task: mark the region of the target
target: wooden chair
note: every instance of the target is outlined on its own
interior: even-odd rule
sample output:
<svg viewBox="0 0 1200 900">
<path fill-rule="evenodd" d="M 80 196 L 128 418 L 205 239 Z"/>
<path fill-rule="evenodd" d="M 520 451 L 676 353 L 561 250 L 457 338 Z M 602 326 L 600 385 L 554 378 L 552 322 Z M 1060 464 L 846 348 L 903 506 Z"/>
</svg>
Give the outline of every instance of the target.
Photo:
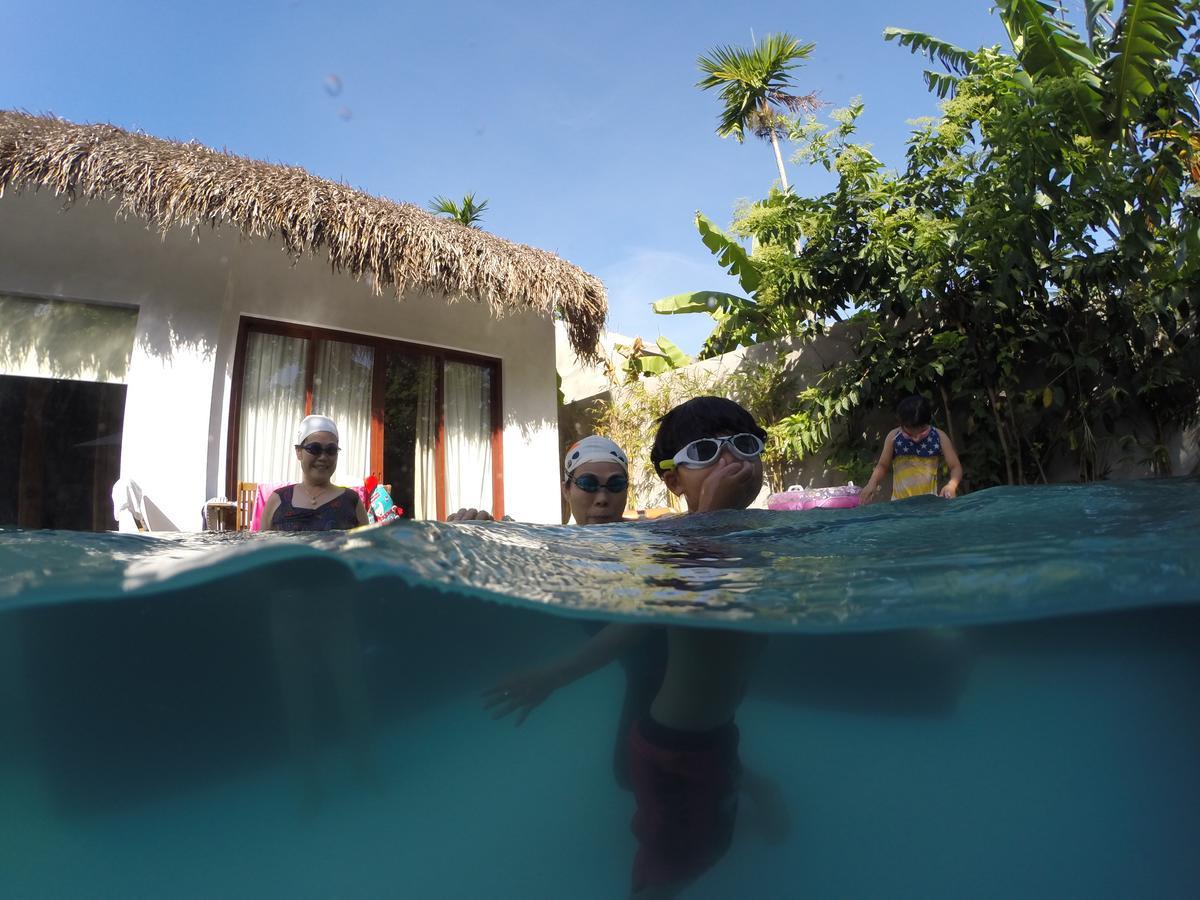
<svg viewBox="0 0 1200 900">
<path fill-rule="evenodd" d="M 236 517 L 236 527 L 237 531 L 249 530 L 251 524 L 258 486 L 257 482 L 239 482 L 237 488 L 236 502 L 237 506 Z"/>
</svg>

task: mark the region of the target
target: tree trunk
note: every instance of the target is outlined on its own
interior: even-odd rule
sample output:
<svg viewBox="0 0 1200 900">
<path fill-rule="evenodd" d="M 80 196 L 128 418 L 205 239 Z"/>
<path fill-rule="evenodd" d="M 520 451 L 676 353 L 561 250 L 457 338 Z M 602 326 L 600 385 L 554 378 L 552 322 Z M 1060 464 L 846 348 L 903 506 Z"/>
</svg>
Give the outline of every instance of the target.
<svg viewBox="0 0 1200 900">
<path fill-rule="evenodd" d="M 1014 485 L 1012 461 L 1005 434 L 1005 426 L 998 410 L 998 397 L 994 389 L 990 386 L 986 388 L 997 431 L 997 435 L 1003 452 L 1005 464 L 1008 485 Z"/>
<path fill-rule="evenodd" d="M 1024 467 L 1022 445 L 1022 434 L 1018 428 L 1016 421 L 1012 401 L 1007 401 L 1006 406 L 1009 421 L 1012 427 L 1012 433 L 1016 458 L 1015 463 L 1018 483 L 1022 485 L 1026 485 L 1026 480 L 1024 472 Z"/>
<path fill-rule="evenodd" d="M 961 455 L 962 448 L 960 447 L 953 421 L 951 410 L 949 395 L 943 383 L 938 384 L 943 403 L 943 408 L 945 413 L 946 427 L 946 431 L 956 451 Z M 965 493 L 969 492 L 969 486 L 964 465 L 964 474 L 959 486 L 961 490 Z"/>
<path fill-rule="evenodd" d="M 779 171 L 782 187 L 785 192 L 789 191 L 789 186 L 777 137 L 773 128 L 770 133 L 771 141 Z"/>
</svg>

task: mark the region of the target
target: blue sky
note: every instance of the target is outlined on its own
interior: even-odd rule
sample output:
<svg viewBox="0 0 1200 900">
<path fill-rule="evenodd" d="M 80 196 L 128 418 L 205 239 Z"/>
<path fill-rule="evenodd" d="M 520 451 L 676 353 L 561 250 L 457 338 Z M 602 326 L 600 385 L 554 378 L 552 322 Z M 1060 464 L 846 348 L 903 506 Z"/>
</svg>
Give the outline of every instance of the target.
<svg viewBox="0 0 1200 900">
<path fill-rule="evenodd" d="M 762 197 L 777 177 L 769 144 L 718 139 L 714 132 L 719 105 L 716 94 L 697 90 L 696 57 L 718 44 L 748 44 L 751 35 L 783 30 L 817 46 L 796 85 L 839 107 L 858 94 L 867 103 L 860 133 L 888 163 L 900 161 L 911 118 L 937 112 L 919 73 L 928 63 L 880 37 L 886 25 L 914 28 L 967 47 L 1006 42 L 989 0 L 842 0 L 836 3 L 528 2 L 330 2 L 326 0 L 212 0 L 204 4 L 3 0 L 7 48 L 0 58 L 0 107 L 59 115 L 78 122 L 106 121 L 169 138 L 197 141 L 248 156 L 296 165 L 378 195 L 424 205 L 436 194 L 459 197 L 470 190 L 491 202 L 483 227 L 506 238 L 551 250 L 603 278 L 610 291 L 610 329 L 652 338 L 662 333 L 694 352 L 710 329 L 707 316 L 656 317 L 648 306 L 657 297 L 695 289 L 736 290 L 700 242 L 692 223 L 698 209 L 724 227 L 740 199 Z M 824 190 L 821 174 L 792 166 L 788 172 L 799 192 Z"/>
</svg>

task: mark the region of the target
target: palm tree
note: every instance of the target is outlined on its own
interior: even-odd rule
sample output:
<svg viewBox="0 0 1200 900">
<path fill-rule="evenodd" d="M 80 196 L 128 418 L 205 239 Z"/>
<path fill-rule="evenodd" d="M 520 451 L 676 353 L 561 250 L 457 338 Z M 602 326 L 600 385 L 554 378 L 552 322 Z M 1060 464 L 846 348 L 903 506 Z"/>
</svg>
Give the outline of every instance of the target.
<svg viewBox="0 0 1200 900">
<path fill-rule="evenodd" d="M 778 141 L 779 134 L 784 132 L 785 120 L 779 109 L 795 112 L 814 111 L 821 105 L 815 94 L 797 95 L 791 93 L 791 71 L 813 51 L 815 44 L 801 44 L 792 36 L 783 33 L 766 36 L 749 49 L 728 46 L 718 47 L 698 59 L 697 64 L 706 77 L 696 84 L 700 89 L 719 88 L 724 105 L 716 132 L 723 137 L 734 135 L 740 143 L 747 127 L 757 136 L 771 141 L 784 191 L 789 189 Z"/>
<path fill-rule="evenodd" d="M 435 196 L 429 206 L 430 211 L 456 220 L 461 224 L 468 227 L 476 227 L 488 205 L 488 200 L 484 200 L 476 205 L 473 192 L 465 195 L 461 204 L 442 196 Z"/>
</svg>

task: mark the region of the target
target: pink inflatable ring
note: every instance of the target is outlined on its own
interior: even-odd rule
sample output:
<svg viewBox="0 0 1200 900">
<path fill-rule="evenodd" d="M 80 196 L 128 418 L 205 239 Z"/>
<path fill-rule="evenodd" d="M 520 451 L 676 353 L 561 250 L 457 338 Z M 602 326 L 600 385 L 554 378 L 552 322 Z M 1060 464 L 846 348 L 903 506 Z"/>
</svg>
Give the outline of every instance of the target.
<svg viewBox="0 0 1200 900">
<path fill-rule="evenodd" d="M 833 487 L 806 489 L 799 486 L 792 486 L 785 492 L 771 494 L 767 501 L 767 508 L 773 510 L 847 509 L 860 506 L 860 488 L 851 483 L 846 485 Z"/>
</svg>

